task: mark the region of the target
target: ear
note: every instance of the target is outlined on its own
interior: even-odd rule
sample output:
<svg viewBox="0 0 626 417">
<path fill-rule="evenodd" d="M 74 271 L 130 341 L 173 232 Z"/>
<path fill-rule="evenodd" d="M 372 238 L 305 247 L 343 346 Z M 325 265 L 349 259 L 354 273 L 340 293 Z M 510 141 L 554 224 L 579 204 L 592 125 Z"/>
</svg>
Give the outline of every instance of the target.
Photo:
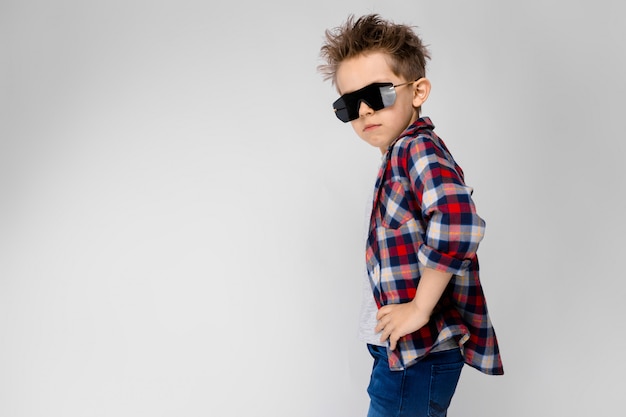
<svg viewBox="0 0 626 417">
<path fill-rule="evenodd" d="M 418 108 L 426 101 L 430 93 L 431 85 L 430 81 L 426 78 L 421 78 L 414 82 L 413 87 L 413 93 L 414 91 L 413 100 L 413 107 Z"/>
</svg>

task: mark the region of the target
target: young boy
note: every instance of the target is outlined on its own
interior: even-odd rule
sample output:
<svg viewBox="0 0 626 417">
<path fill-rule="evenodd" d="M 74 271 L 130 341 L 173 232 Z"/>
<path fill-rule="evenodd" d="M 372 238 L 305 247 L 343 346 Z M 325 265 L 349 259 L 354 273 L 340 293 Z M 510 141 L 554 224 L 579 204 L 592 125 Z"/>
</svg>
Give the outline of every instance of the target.
<svg viewBox="0 0 626 417">
<path fill-rule="evenodd" d="M 471 196 L 473 190 L 464 183 L 464 175 L 443 142 L 434 132 L 431 120 L 420 116 L 421 106 L 429 96 L 431 85 L 424 72 L 429 52 L 410 27 L 383 20 L 377 15 L 368 15 L 355 20 L 350 16 L 343 26 L 326 31 L 326 41 L 320 51 L 326 63 L 318 68 L 336 87 L 341 97 L 333 103 L 335 114 L 342 122 L 350 122 L 357 135 L 369 144 L 380 149 L 384 157 L 375 184 L 366 250 L 368 292 L 364 300 L 360 337 L 366 342 L 374 361 L 368 392 L 370 397 L 369 417 L 388 416 L 445 416 L 458 381 L 464 362 L 486 374 L 502 374 L 503 370 L 495 333 L 490 320 L 479 278 L 479 269 L 476 251 L 483 237 L 485 223 L 477 214 Z"/>
</svg>

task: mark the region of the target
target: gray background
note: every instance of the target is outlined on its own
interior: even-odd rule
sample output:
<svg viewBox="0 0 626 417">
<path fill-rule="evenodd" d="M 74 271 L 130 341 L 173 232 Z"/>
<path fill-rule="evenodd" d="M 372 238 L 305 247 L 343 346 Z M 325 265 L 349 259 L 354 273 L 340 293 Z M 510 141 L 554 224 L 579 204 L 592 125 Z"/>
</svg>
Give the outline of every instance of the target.
<svg viewBox="0 0 626 417">
<path fill-rule="evenodd" d="M 479 210 L 487 222 L 487 234 L 479 251 L 484 286 L 502 349 L 506 375 L 493 378 L 465 368 L 450 416 L 574 416 L 607 415 L 620 406 L 624 390 L 623 328 L 624 272 L 624 97 L 626 93 L 623 14 L 618 1 L 314 1 L 226 2 L 145 0 L 79 1 L 0 1 L 0 416 L 363 416 L 371 360 L 355 335 L 360 298 L 363 212 L 381 155 L 334 118 L 329 106 L 337 95 L 315 70 L 324 29 L 340 25 L 349 14 L 381 13 L 384 17 L 417 26 L 434 57 L 427 71 L 434 87 L 424 109 L 465 171 Z"/>
</svg>

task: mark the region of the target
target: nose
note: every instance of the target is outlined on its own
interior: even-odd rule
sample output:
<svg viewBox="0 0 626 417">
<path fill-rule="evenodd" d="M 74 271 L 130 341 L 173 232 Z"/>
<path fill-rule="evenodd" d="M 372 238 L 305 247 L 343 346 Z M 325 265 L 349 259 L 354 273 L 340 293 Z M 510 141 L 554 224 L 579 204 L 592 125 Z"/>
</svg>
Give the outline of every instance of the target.
<svg viewBox="0 0 626 417">
<path fill-rule="evenodd" d="M 360 101 L 359 106 L 359 117 L 364 117 L 362 116 L 370 115 L 374 113 L 374 110 L 364 101 Z"/>
</svg>

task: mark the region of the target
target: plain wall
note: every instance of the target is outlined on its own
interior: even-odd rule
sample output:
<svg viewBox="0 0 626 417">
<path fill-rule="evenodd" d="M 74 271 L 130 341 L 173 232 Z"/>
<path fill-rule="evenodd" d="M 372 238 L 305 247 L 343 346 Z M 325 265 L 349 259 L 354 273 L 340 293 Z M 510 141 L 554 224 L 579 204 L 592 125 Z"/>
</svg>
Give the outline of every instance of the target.
<svg viewBox="0 0 626 417">
<path fill-rule="evenodd" d="M 331 114 L 335 91 L 316 71 L 324 30 L 341 24 L 349 14 L 380 13 L 383 17 L 416 26 L 433 53 L 427 72 L 434 88 L 424 109 L 464 170 L 480 214 L 487 220 L 487 234 L 479 250 L 484 288 L 502 351 L 506 375 L 491 378 L 466 366 L 449 414 L 453 416 L 605 416 L 621 408 L 624 372 L 622 318 L 626 288 L 622 263 L 625 246 L 624 168 L 625 27 L 620 2 L 521 1 L 249 1 L 227 2 L 145 0 L 81 1 L 3 0 L 0 11 L 0 415 L 9 417 L 102 416 L 364 416 L 371 359 L 356 337 L 363 254 L 363 207 L 371 191 L 380 156 Z"/>
</svg>

